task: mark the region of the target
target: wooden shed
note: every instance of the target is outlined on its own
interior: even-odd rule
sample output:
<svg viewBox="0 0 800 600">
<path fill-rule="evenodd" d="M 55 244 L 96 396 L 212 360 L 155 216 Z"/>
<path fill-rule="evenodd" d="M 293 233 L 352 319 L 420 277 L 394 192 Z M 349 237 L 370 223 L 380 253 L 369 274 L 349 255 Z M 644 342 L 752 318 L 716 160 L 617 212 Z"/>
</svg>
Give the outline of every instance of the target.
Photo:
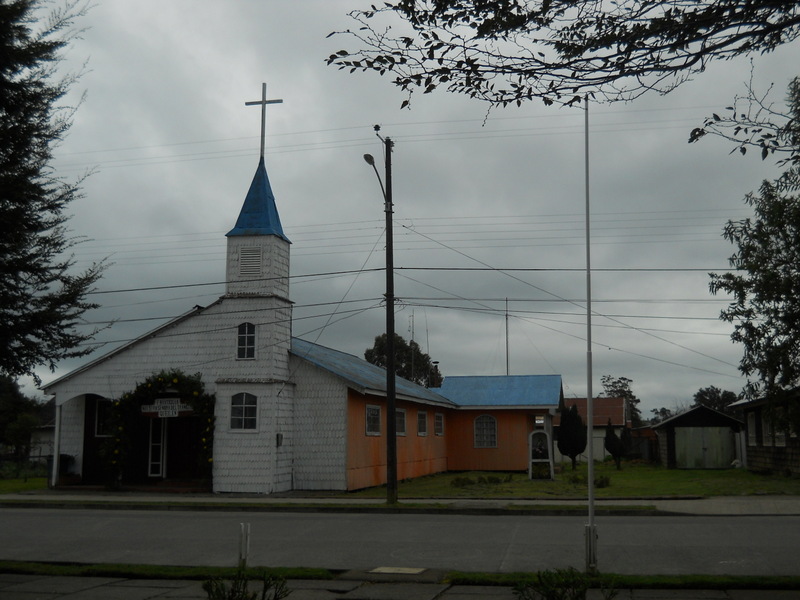
<svg viewBox="0 0 800 600">
<path fill-rule="evenodd" d="M 658 436 L 660 457 L 663 463 L 669 468 L 698 469 L 714 469 L 729 468 L 736 459 L 741 460 L 741 446 L 740 439 L 743 422 L 713 409 L 700 405 L 670 418 L 653 427 Z"/>
</svg>

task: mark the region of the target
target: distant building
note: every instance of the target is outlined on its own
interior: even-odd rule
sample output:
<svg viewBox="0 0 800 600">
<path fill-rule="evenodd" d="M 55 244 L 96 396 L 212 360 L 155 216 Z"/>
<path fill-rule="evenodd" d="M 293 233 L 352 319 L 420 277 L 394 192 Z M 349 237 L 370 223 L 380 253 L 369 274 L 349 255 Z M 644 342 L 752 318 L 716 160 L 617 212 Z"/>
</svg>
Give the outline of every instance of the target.
<svg viewBox="0 0 800 600">
<path fill-rule="evenodd" d="M 731 404 L 730 408 L 740 411 L 743 415 L 745 440 L 743 456 L 743 466 L 753 471 L 785 474 L 800 475 L 800 438 L 792 431 L 786 420 L 788 409 L 787 403 L 800 401 L 795 391 L 795 395 L 784 401 L 771 403 L 765 399 L 761 399 L 753 401 L 741 400 Z"/>
</svg>

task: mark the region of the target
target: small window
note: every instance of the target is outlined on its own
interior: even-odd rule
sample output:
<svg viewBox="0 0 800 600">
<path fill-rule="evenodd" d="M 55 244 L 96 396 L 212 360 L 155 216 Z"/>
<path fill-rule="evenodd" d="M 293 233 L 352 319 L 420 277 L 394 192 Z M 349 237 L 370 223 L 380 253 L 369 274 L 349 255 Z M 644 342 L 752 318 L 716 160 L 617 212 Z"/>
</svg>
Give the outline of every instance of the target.
<svg viewBox="0 0 800 600">
<path fill-rule="evenodd" d="M 761 413 L 762 435 L 762 446 L 773 446 L 774 441 L 773 436 L 773 430 L 772 425 L 770 419 L 765 410 L 762 410 Z"/>
<path fill-rule="evenodd" d="M 231 417 L 230 426 L 232 430 L 256 430 L 257 426 L 257 400 L 256 396 L 248 393 L 240 393 L 234 395 L 231 400 Z"/>
<path fill-rule="evenodd" d="M 381 408 L 378 406 L 368 405 L 366 408 L 366 435 L 371 436 L 379 436 L 381 433 Z"/>
<path fill-rule="evenodd" d="M 237 345 L 237 358 L 240 359 L 246 360 L 255 358 L 255 326 L 251 323 L 243 323 L 238 326 Z"/>
<path fill-rule="evenodd" d="M 112 408 L 112 401 L 104 398 L 99 398 L 96 400 L 95 421 L 95 437 L 111 437 Z"/>
<path fill-rule="evenodd" d="M 427 412 L 423 411 L 418 411 L 417 416 L 417 430 L 418 436 L 427 436 L 428 430 L 428 425 Z"/>
<path fill-rule="evenodd" d="M 239 274 L 243 276 L 250 276 L 257 277 L 262 275 L 262 251 L 260 247 L 241 247 L 239 254 Z"/>
<path fill-rule="evenodd" d="M 436 413 L 434 417 L 434 434 L 437 436 L 444 436 L 444 415 L 441 413 Z"/>
<path fill-rule="evenodd" d="M 757 446 L 756 414 L 754 411 L 747 414 L 747 442 L 748 446 Z"/>
<path fill-rule="evenodd" d="M 406 435 L 406 413 L 405 409 L 396 409 L 396 434 L 404 436 Z"/>
<path fill-rule="evenodd" d="M 474 446 L 477 448 L 497 448 L 497 432 L 496 419 L 490 415 L 481 415 L 475 419 L 474 426 Z"/>
</svg>

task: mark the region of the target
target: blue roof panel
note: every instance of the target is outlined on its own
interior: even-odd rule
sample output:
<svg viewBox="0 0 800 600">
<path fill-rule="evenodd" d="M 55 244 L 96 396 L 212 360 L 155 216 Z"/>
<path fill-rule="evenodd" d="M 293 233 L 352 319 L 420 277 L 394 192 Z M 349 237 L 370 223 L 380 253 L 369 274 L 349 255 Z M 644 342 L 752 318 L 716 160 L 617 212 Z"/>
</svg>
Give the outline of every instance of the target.
<svg viewBox="0 0 800 600">
<path fill-rule="evenodd" d="M 264 159 L 262 156 L 234 228 L 225 235 L 230 236 L 276 235 L 289 242 L 283 232 L 274 197 L 266 170 Z"/>
<path fill-rule="evenodd" d="M 558 406 L 562 393 L 561 375 L 521 375 L 517 376 L 453 376 L 445 378 L 441 387 L 432 390 L 463 407 L 476 406 L 518 407 L 529 406 Z"/>
<path fill-rule="evenodd" d="M 370 390 L 386 392 L 386 370 L 370 363 L 361 358 L 293 337 L 291 350 L 294 355 L 336 375 L 364 390 Z M 397 376 L 396 381 L 396 395 L 442 404 L 452 404 L 452 402 L 431 390 Z"/>
</svg>

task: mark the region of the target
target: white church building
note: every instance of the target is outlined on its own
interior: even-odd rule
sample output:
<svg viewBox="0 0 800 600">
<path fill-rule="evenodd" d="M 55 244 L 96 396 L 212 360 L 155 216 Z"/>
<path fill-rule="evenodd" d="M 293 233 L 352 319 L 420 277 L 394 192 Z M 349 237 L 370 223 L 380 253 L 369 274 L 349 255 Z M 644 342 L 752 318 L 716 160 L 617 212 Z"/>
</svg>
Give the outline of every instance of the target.
<svg viewBox="0 0 800 600">
<path fill-rule="evenodd" d="M 54 460 L 51 485 L 157 485 L 163 482 L 189 481 L 211 491 L 266 494 L 290 490 L 352 490 L 386 483 L 386 372 L 357 357 L 292 337 L 292 306 L 289 287 L 290 241 L 284 233 L 264 160 L 263 152 L 235 225 L 227 234 L 226 287 L 224 295 L 207 307 L 198 307 L 45 385 L 44 392 L 55 397 L 57 409 L 54 455 L 71 457 L 69 461 Z M 484 395 L 464 401 L 448 396 L 447 389 L 431 390 L 401 379 L 397 379 L 398 479 L 451 470 L 527 470 L 530 463 L 530 438 L 535 431 L 552 435 L 551 418 L 563 394 L 560 375 L 482 378 Z M 161 381 L 158 375 L 167 372 L 176 374 L 173 381 Z M 204 413 L 199 407 L 199 397 L 210 398 Z"/>
</svg>

